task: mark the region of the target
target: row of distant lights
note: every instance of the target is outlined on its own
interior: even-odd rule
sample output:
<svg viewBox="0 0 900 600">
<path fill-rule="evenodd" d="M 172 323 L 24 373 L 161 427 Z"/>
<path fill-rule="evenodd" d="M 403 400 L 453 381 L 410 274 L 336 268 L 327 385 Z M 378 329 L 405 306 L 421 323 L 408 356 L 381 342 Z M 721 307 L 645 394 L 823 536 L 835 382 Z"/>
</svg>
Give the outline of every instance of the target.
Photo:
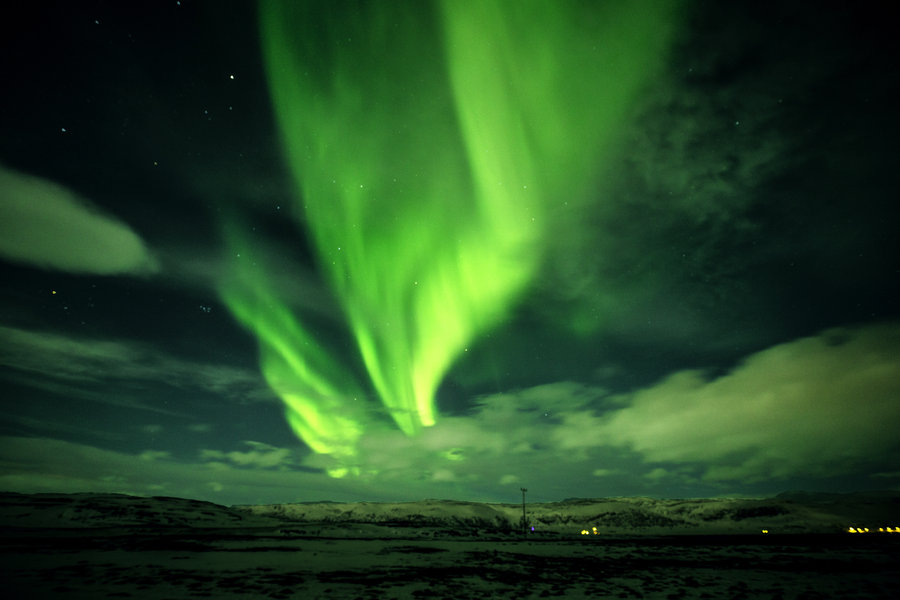
<svg viewBox="0 0 900 600">
<path fill-rule="evenodd" d="M 584 529 L 580 532 L 582 536 L 583 535 L 599 535 L 597 527 L 592 527 L 591 530 Z M 764 534 L 769 534 L 769 529 L 764 529 L 760 531 Z M 900 532 L 900 528 L 898 528 L 896 532 Z M 887 529 L 891 532 L 890 528 Z"/>
<path fill-rule="evenodd" d="M 877 531 L 881 533 L 900 533 L 900 526 L 896 527 L 880 527 Z M 869 533 L 870 529 L 866 527 L 849 527 L 847 530 L 848 533 Z M 581 535 L 598 535 L 598 531 L 597 527 L 592 527 L 591 531 L 586 529 L 581 530 Z M 769 534 L 769 529 L 762 529 L 760 533 Z"/>
<path fill-rule="evenodd" d="M 881 527 L 876 530 L 880 533 L 900 533 L 900 526 L 896 527 Z M 847 530 L 848 533 L 869 533 L 870 529 L 866 527 L 849 527 Z"/>
</svg>

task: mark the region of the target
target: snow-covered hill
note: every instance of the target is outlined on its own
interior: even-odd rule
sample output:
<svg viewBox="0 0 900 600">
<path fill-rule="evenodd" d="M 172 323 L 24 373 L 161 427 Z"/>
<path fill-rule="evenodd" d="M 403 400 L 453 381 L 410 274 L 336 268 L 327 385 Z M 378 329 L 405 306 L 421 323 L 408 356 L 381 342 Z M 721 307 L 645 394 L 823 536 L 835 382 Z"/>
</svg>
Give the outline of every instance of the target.
<svg viewBox="0 0 900 600">
<path fill-rule="evenodd" d="M 167 497 L 138 497 L 116 494 L 32 494 L 0 493 L 0 527 L 61 527 L 65 528 L 150 526 L 203 528 L 319 526 L 308 531 L 351 529 L 355 531 L 373 531 L 371 527 L 409 530 L 413 528 L 463 532 L 514 532 L 521 528 L 522 504 L 497 504 L 439 500 L 395 503 L 300 503 L 225 507 L 209 502 Z M 583 531 L 601 534 L 702 534 L 735 533 L 829 533 L 845 531 L 850 527 L 897 528 L 900 524 L 900 492 L 880 492 L 849 494 L 811 494 L 794 492 L 767 499 L 660 499 L 636 498 L 572 499 L 559 502 L 527 504 L 527 525 L 542 534 L 576 535 Z"/>
<path fill-rule="evenodd" d="M 765 529 L 774 533 L 844 532 L 849 526 L 886 527 L 900 525 L 900 493 L 873 493 L 869 494 L 786 496 L 767 499 L 693 499 L 689 500 L 637 498 L 577 499 L 551 503 L 530 504 L 526 506 L 528 524 L 541 532 L 573 533 L 583 530 L 622 534 L 637 533 L 656 534 L 675 533 L 758 533 Z M 237 506 L 231 508 L 259 516 L 275 517 L 290 522 L 315 523 L 366 523 L 398 526 L 514 530 L 521 526 L 522 508 L 521 504 L 488 504 L 451 501 L 426 500 L 419 502 L 392 503 L 314 503 Z"/>
<path fill-rule="evenodd" d="M 62 494 L 45 493 L 35 494 L 8 493 L 0 493 L 0 527 L 46 527 L 69 528 L 156 526 L 173 527 L 241 527 L 271 524 L 270 520 L 254 517 L 245 511 L 237 511 L 209 502 L 171 497 L 139 497 L 120 494 L 96 494 L 92 493 Z"/>
</svg>

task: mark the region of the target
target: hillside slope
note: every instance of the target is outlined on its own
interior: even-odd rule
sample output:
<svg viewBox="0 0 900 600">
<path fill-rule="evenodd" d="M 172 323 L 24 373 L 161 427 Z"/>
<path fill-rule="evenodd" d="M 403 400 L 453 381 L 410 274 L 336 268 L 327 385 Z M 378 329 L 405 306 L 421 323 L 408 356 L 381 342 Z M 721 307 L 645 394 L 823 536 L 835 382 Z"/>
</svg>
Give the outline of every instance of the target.
<svg viewBox="0 0 900 600">
<path fill-rule="evenodd" d="M 528 523 L 537 530 L 569 533 L 595 527 L 601 533 L 757 533 L 764 529 L 782 533 L 828 533 L 846 530 L 848 526 L 886 527 L 900 525 L 900 493 L 869 493 L 803 497 L 789 496 L 764 499 L 661 499 L 637 498 L 577 499 L 551 503 L 530 504 L 526 506 Z M 237 506 L 231 508 L 259 516 L 274 517 L 285 521 L 311 523 L 365 523 L 390 525 L 511 530 L 521 527 L 522 509 L 521 504 L 488 504 L 451 501 L 426 500 L 419 502 L 390 503 L 313 503 Z"/>
<path fill-rule="evenodd" d="M 51 493 L 25 494 L 6 492 L 0 494 L 0 527 L 72 528 L 154 526 L 173 527 L 241 527 L 270 524 L 272 520 L 253 516 L 244 511 L 238 511 L 209 502 L 171 497 L 139 497 L 120 494 L 55 494 Z"/>
<path fill-rule="evenodd" d="M 289 524 L 318 524 L 338 527 L 353 524 L 398 528 L 429 528 L 450 531 L 479 531 L 512 532 L 521 528 L 522 504 L 495 504 L 440 500 L 394 503 L 297 503 L 224 507 L 210 502 L 168 497 L 139 497 L 116 494 L 34 494 L 0 493 L 0 527 L 73 528 L 115 527 L 191 527 L 206 528 L 283 527 Z M 877 492 L 852 494 L 818 494 L 792 493 L 766 499 L 661 499 L 637 498 L 574 499 L 558 502 L 526 505 L 528 525 L 540 533 L 577 534 L 584 530 L 607 534 L 699 534 L 758 533 L 764 529 L 774 533 L 831 533 L 846 531 L 848 527 L 868 527 L 874 532 L 880 527 L 900 528 L 900 492 Z"/>
</svg>

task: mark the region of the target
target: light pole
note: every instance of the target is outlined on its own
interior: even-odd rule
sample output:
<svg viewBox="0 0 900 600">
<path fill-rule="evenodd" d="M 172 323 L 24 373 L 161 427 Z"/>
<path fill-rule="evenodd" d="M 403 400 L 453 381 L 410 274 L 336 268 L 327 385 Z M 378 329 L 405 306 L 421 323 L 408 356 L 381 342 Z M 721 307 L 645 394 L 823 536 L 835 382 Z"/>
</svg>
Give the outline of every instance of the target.
<svg viewBox="0 0 900 600">
<path fill-rule="evenodd" d="M 523 511 L 522 524 L 522 529 L 523 535 L 527 535 L 527 522 L 526 518 L 525 497 L 525 493 L 527 492 L 527 488 L 520 488 L 522 492 L 522 507 Z"/>
</svg>

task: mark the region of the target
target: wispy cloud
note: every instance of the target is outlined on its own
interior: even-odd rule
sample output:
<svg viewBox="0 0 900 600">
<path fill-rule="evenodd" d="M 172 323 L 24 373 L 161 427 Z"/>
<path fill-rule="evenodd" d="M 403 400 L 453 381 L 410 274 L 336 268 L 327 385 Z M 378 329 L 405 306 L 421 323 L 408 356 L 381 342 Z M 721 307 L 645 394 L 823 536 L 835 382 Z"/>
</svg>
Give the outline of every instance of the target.
<svg viewBox="0 0 900 600">
<path fill-rule="evenodd" d="M 126 224 L 109 215 L 103 214 L 73 191 L 51 181 L 23 174 L 0 166 L 0 256 L 9 260 L 39 267 L 77 273 L 115 274 L 126 273 L 148 273 L 157 270 L 157 264 L 141 238 Z"/>
<path fill-rule="evenodd" d="M 162 451 L 146 450 L 138 455 L 138 458 L 145 461 L 154 461 L 168 459 L 171 457 L 171 453 L 167 451 Z"/>
<path fill-rule="evenodd" d="M 46 374 L 8 369 L 2 373 L 2 380 L 14 382 L 18 385 L 48 392 L 62 398 L 73 400 L 83 400 L 111 406 L 141 410 L 169 416 L 186 417 L 183 413 L 140 398 L 140 392 L 125 385 L 109 385 L 97 386 L 68 379 L 53 379 L 53 373 Z M 0 356 L 2 356 L 2 348 L 0 348 Z M 52 431 L 46 428 L 45 432 Z M 129 382 L 130 385 L 137 382 Z"/>
<path fill-rule="evenodd" d="M 100 440 L 108 440 L 119 441 L 127 439 L 127 433 L 102 430 L 95 427 L 78 422 L 65 421 L 61 422 L 52 421 L 48 419 L 39 419 L 17 414 L 7 413 L 3 420 L 29 431 L 46 435 L 67 435 L 86 436 Z"/>
<path fill-rule="evenodd" d="M 25 493 L 48 492 L 104 492 L 140 495 L 168 495 L 209 500 L 225 504 L 287 502 L 313 500 L 355 501 L 360 499 L 387 500 L 409 499 L 408 493 L 415 493 L 415 485 L 407 488 L 390 490 L 375 489 L 356 481 L 331 479 L 320 473 L 306 469 L 276 469 L 249 464 L 238 466 L 219 461 L 211 462 L 177 460 L 164 452 L 149 450 L 132 454 L 54 439 L 0 436 L 0 489 Z"/>
<path fill-rule="evenodd" d="M 223 451 L 208 449 L 201 450 L 200 457 L 202 461 L 226 461 L 240 467 L 284 469 L 298 464 L 294 457 L 295 451 L 288 448 L 279 448 L 265 443 L 254 441 L 245 441 L 241 443 L 251 448 L 247 451 Z"/>
<path fill-rule="evenodd" d="M 207 433 L 213 430 L 213 425 L 206 423 L 196 423 L 198 424 L 193 424 L 186 427 L 191 431 L 197 433 Z"/>
<path fill-rule="evenodd" d="M 141 343 L 115 340 L 102 340 L 0 326 L 0 336 L 5 342 L 0 348 L 0 365 L 33 377 L 25 382 L 46 389 L 58 382 L 94 384 L 111 380 L 133 382 L 146 381 L 159 382 L 185 389 L 201 389 L 238 402 L 273 401 L 274 397 L 257 372 L 224 365 L 197 362 L 172 356 Z"/>
</svg>

